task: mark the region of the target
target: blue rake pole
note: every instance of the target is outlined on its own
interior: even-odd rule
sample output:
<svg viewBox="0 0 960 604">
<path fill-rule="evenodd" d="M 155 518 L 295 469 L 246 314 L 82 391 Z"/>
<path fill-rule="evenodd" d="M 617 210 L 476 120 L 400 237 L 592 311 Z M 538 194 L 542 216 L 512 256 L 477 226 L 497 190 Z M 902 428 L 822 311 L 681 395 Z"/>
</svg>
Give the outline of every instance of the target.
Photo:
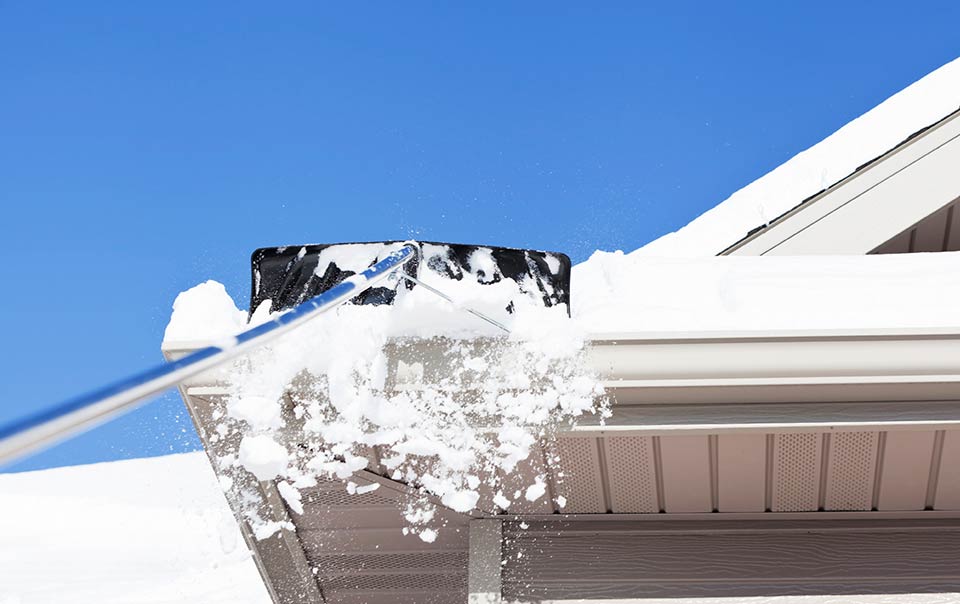
<svg viewBox="0 0 960 604">
<path fill-rule="evenodd" d="M 231 343 L 199 349 L 180 359 L 157 366 L 89 393 L 74 398 L 22 419 L 0 426 L 0 466 L 59 441 L 71 435 L 103 423 L 142 404 L 144 400 L 189 378 L 221 364 L 300 326 L 309 320 L 345 302 L 387 278 L 418 253 L 418 248 L 411 242 L 371 267 L 291 309 L 268 322 L 238 334 Z"/>
</svg>

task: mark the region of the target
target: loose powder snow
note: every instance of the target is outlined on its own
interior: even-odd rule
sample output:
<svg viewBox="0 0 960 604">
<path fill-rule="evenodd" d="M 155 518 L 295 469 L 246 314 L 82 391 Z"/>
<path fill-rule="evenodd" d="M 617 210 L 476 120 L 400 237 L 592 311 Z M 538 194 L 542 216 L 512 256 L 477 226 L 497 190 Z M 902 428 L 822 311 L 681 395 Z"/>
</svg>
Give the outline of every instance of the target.
<svg viewBox="0 0 960 604">
<path fill-rule="evenodd" d="M 536 304 L 516 305 L 514 314 L 500 313 L 512 332 L 507 337 L 418 287 L 390 307 L 345 305 L 246 355 L 228 370 L 229 399 L 215 429 L 218 438 L 239 440 L 238 451 L 219 460 L 223 473 L 249 472 L 260 481 L 277 480 L 278 491 L 295 515 L 303 511 L 299 490 L 332 479 L 343 481 L 348 494 L 367 493 L 377 485 L 359 486 L 352 480 L 358 472 L 371 472 L 414 488 L 401 506 L 410 531 L 429 543 L 442 528 L 434 509 L 438 503 L 457 512 L 506 509 L 517 499 L 536 500 L 546 493 L 545 477 L 533 476 L 518 489 L 514 470 L 561 428 L 585 414 L 607 413 L 602 387 L 584 359 L 584 338 L 569 318 L 565 307 L 543 308 Z M 228 496 L 242 508 L 256 535 L 263 539 L 288 526 L 263 519 L 250 481 L 238 478 L 227 485 Z M 471 306 L 478 304 L 493 313 L 496 291 L 505 291 L 505 283 L 487 284 L 433 283 Z M 227 293 L 207 283 L 190 295 L 198 302 L 232 315 L 233 302 L 209 300 Z M 179 298 L 175 314 L 187 314 L 186 293 Z M 256 323 L 268 319 L 268 310 L 255 313 Z M 503 494 L 509 477 L 511 498 Z M 189 318 L 178 317 L 179 325 L 190 324 Z"/>
</svg>

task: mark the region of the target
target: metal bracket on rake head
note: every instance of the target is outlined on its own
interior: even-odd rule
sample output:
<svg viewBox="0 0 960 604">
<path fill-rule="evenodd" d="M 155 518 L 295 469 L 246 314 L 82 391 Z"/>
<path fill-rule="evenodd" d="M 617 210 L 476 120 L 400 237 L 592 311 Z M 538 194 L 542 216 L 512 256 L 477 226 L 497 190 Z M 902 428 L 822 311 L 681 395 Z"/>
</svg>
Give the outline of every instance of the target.
<svg viewBox="0 0 960 604">
<path fill-rule="evenodd" d="M 388 285 L 370 288 L 352 300 L 354 304 L 392 304 L 400 288 L 410 289 L 422 286 L 416 282 L 437 276 L 456 281 L 467 279 L 486 285 L 512 280 L 515 293 L 504 304 L 504 311 L 512 312 L 517 298 L 525 296 L 546 307 L 564 305 L 569 313 L 571 262 L 564 253 L 485 246 L 428 242 L 389 241 L 369 243 L 320 244 L 264 248 L 257 249 L 252 255 L 251 313 L 266 300 L 270 300 L 272 311 L 288 309 L 331 288 L 347 278 L 371 266 L 405 244 L 415 244 L 419 249 L 418 257 L 408 262 L 400 270 L 411 279 L 397 279 Z"/>
</svg>

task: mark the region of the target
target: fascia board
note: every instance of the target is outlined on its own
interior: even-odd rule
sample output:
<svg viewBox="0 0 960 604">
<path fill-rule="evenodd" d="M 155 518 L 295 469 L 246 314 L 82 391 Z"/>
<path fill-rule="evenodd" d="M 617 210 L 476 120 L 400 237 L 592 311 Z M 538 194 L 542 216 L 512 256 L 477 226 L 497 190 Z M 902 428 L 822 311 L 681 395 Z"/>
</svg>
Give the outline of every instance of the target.
<svg viewBox="0 0 960 604">
<path fill-rule="evenodd" d="M 960 333 L 907 334 L 833 335 L 822 333 L 819 337 L 800 334 L 736 337 L 712 337 L 708 335 L 673 340 L 640 338 L 595 341 L 587 348 L 590 362 L 606 381 L 632 382 L 676 380 L 698 380 L 702 382 L 738 380 L 763 380 L 772 384 L 780 382 L 787 384 L 806 379 L 822 379 L 921 378 L 925 376 L 960 376 Z"/>
</svg>

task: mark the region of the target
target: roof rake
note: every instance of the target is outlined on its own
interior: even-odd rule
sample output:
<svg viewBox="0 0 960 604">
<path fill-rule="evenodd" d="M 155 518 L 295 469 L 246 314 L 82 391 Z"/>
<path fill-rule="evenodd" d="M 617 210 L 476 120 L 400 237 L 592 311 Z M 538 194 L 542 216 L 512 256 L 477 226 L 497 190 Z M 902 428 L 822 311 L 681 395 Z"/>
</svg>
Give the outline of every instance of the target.
<svg viewBox="0 0 960 604">
<path fill-rule="evenodd" d="M 546 307 L 564 305 L 569 313 L 571 262 L 565 254 L 545 251 L 488 246 L 429 242 L 389 241 L 388 242 L 328 244 L 259 248 L 252 254 L 251 314 L 269 299 L 272 311 L 291 309 L 375 265 L 390 254 L 408 246 L 415 253 L 396 272 L 397 278 L 366 289 L 350 300 L 356 305 L 391 305 L 403 291 L 422 287 L 505 331 L 503 324 L 476 309 L 464 306 L 450 294 L 456 284 L 445 287 L 446 282 L 472 282 L 482 285 L 509 284 L 507 297 L 503 301 L 503 312 L 512 313 L 519 297 L 524 297 Z"/>
<path fill-rule="evenodd" d="M 497 287 L 508 292 L 502 308 L 505 313 L 513 312 L 520 298 L 547 307 L 565 305 L 569 314 L 570 261 L 566 254 L 488 246 L 406 241 L 373 243 L 326 244 L 256 249 L 252 256 L 251 314 L 268 299 L 275 314 L 270 320 L 230 338 L 109 385 L 0 426 L 0 466 L 136 408 L 144 400 L 187 379 L 219 365 L 304 324 L 308 320 L 345 303 L 391 305 L 406 291 L 421 287 L 453 303 L 505 331 L 506 327 L 498 320 L 478 310 L 459 305 L 456 299 L 444 292 L 444 284 L 454 281 Z"/>
</svg>

